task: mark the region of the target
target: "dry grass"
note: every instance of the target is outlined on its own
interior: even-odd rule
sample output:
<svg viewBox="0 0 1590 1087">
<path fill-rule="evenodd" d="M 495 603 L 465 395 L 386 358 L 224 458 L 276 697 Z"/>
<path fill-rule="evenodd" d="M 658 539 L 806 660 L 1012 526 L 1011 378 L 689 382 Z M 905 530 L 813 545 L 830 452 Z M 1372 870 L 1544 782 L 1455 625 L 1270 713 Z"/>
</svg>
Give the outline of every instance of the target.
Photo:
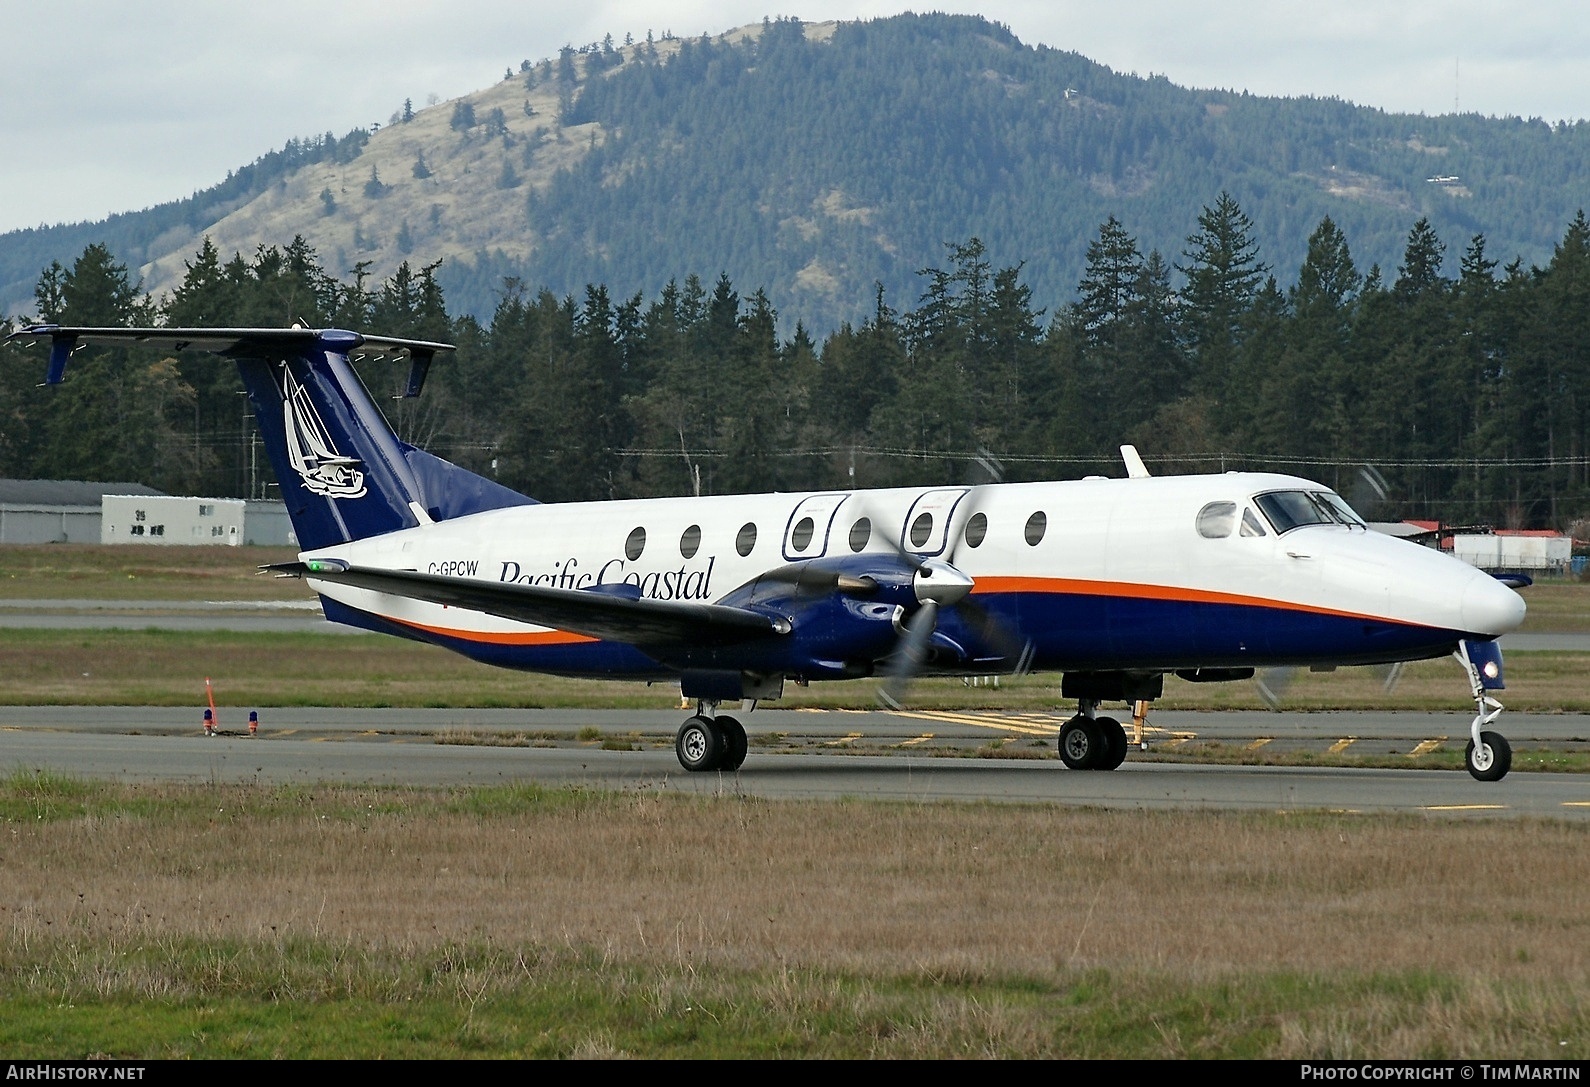
<svg viewBox="0 0 1590 1087">
<path fill-rule="evenodd" d="M 1195 979 L 1248 970 L 1432 970 L 1463 976 L 1584 981 L 1590 971 L 1590 831 L 1578 824 L 1404 818 L 1077 811 L 1038 807 L 776 802 L 724 795 L 708 801 L 660 794 L 428 794 L 413 790 L 186 788 L 116 788 L 133 803 L 70 818 L 27 819 L 27 806 L 14 807 L 4 842 L 0 911 L 6 940 L 315 937 L 372 947 L 392 941 L 420 948 L 463 939 L 595 947 L 636 961 L 709 961 L 742 969 L 822 965 L 870 973 L 967 970 L 1042 976 L 1080 969 L 1168 970 Z"/>
<path fill-rule="evenodd" d="M 255 547 L 113 546 L 47 544 L 0 546 L 0 599 L 184 600 L 311 600 L 314 596 L 302 580 L 269 577 L 258 572 L 259 566 L 296 560 L 296 549 Z"/>
<path fill-rule="evenodd" d="M 703 1005 L 752 1006 L 781 1022 L 837 1013 L 887 1034 L 866 1053 L 933 1056 L 974 1037 L 989 1055 L 1055 1055 L 1069 1017 L 1114 1017 L 1122 1052 L 1166 1056 L 1244 1052 L 1264 1056 L 1489 1055 L 1584 1056 L 1590 1044 L 1590 843 L 1583 825 L 1526 821 L 1081 811 L 1040 807 L 774 802 L 744 798 L 503 790 L 452 793 L 411 790 L 97 787 L 64 797 L 13 778 L 0 835 L 0 949 L 6 998 L 191 1000 L 233 991 L 252 963 L 279 971 L 278 998 L 347 986 L 402 1002 L 414 964 L 448 962 L 446 986 L 484 1005 L 512 999 L 532 963 L 577 965 L 584 981 L 669 1021 Z M 589 1055 L 616 1055 L 621 1045 L 595 1031 L 580 1042 Z M 918 994 L 905 1014 L 899 986 Z"/>
</svg>

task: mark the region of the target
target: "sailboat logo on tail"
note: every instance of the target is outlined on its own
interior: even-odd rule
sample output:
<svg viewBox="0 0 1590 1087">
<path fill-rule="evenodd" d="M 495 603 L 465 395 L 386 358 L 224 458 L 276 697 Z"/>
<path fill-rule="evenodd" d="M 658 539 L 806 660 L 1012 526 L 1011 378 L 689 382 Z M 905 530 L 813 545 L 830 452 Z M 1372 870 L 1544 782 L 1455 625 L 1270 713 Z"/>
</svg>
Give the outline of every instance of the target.
<svg viewBox="0 0 1590 1087">
<path fill-rule="evenodd" d="M 293 375 L 290 368 L 284 366 L 282 390 L 286 445 L 290 464 L 301 478 L 305 487 L 314 494 L 335 498 L 358 498 L 367 494 L 361 460 L 338 453 L 322 420 L 303 385 Z"/>
</svg>

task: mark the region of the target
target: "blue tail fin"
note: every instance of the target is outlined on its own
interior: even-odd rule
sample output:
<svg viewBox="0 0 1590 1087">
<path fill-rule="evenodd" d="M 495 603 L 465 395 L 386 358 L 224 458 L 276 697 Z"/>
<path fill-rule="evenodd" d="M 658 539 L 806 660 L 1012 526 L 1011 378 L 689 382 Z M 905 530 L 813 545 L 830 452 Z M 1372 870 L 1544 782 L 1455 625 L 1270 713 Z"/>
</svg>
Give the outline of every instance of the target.
<svg viewBox="0 0 1590 1087">
<path fill-rule="evenodd" d="M 359 353 L 408 355 L 412 365 L 407 395 L 417 395 L 432 356 L 449 345 L 360 335 L 339 330 L 275 329 L 112 329 L 35 326 L 14 334 L 12 338 L 51 338 L 52 358 L 48 382 L 61 381 L 67 357 L 80 344 L 114 344 L 211 351 L 235 358 L 260 425 L 265 444 L 301 548 L 309 550 L 492 509 L 531 504 L 534 500 L 407 444 L 397 437 L 354 371 L 349 358 Z"/>
</svg>

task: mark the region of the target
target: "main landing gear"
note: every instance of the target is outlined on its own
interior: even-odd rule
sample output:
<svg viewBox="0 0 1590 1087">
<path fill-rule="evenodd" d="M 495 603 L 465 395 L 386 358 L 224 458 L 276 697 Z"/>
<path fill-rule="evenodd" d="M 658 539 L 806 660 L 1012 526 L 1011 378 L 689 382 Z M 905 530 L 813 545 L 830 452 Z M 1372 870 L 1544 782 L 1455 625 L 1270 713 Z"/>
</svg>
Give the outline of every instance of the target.
<svg viewBox="0 0 1590 1087">
<path fill-rule="evenodd" d="M 1123 726 L 1114 718 L 1096 716 L 1097 702 L 1083 698 L 1079 703 L 1079 713 L 1062 725 L 1058 741 L 1060 757 L 1068 768 L 1076 770 L 1115 770 L 1124 760 L 1129 746 Z"/>
<path fill-rule="evenodd" d="M 682 767 L 691 772 L 721 771 L 732 772 L 739 770 L 747 754 L 748 741 L 745 729 L 734 717 L 716 715 L 716 703 L 699 702 L 697 713 L 682 724 L 676 736 L 676 754 Z"/>
</svg>

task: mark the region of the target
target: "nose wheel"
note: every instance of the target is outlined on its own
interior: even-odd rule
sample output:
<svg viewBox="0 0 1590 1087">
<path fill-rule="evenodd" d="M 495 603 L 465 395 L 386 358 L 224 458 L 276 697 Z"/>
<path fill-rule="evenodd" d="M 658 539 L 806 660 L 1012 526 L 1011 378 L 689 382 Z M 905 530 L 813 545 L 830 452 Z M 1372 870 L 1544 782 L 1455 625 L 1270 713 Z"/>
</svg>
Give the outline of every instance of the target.
<svg viewBox="0 0 1590 1087">
<path fill-rule="evenodd" d="M 1511 750 L 1507 740 L 1500 734 L 1493 731 L 1481 731 L 1479 743 L 1471 739 L 1465 748 L 1465 765 L 1472 776 L 1481 781 L 1498 781 L 1509 772 L 1511 760 Z"/>
<path fill-rule="evenodd" d="M 1489 695 L 1486 679 L 1489 674 L 1495 686 L 1500 686 L 1500 652 L 1487 644 L 1479 646 L 1484 663 L 1477 663 L 1468 641 L 1460 641 L 1454 656 L 1464 668 L 1469 681 L 1477 712 L 1471 724 L 1471 735 L 1465 750 L 1465 765 L 1471 776 L 1480 781 L 1499 781 L 1510 771 L 1512 753 L 1509 743 L 1499 732 L 1487 730 L 1483 727 L 1492 723 L 1503 713 L 1503 705 Z"/>
</svg>

